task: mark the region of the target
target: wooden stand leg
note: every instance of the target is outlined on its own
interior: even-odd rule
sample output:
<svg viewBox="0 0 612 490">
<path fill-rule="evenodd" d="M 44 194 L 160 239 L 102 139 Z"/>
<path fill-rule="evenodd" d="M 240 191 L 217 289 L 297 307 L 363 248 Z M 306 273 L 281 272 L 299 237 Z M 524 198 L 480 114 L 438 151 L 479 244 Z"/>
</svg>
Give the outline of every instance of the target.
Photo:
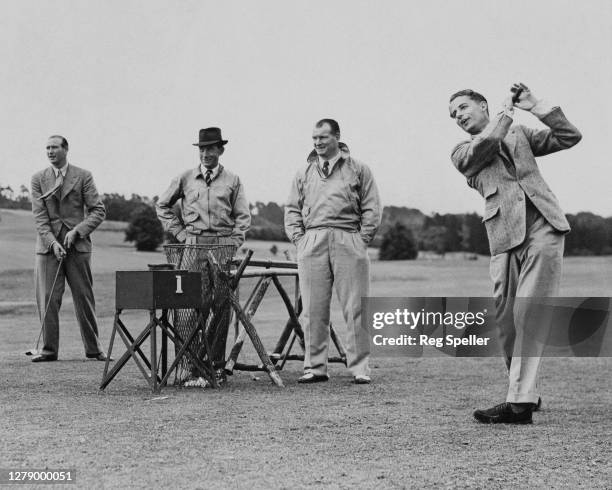
<svg viewBox="0 0 612 490">
<path fill-rule="evenodd" d="M 139 347 L 147 338 L 151 332 L 151 327 L 155 324 L 150 322 L 136 339 L 133 339 L 126 327 L 122 323 L 118 315 L 116 315 L 115 322 L 115 329 L 119 334 L 127 348 L 127 350 L 106 375 L 101 383 L 100 390 L 104 390 L 105 388 L 123 367 L 131 357 L 135 362 L 148 383 L 151 383 L 150 375 L 151 373 L 151 364 Z M 142 365 L 141 361 L 145 364 L 148 370 Z"/>
<path fill-rule="evenodd" d="M 245 308 L 248 305 L 246 316 L 249 320 L 253 317 L 264 297 L 270 283 L 270 278 L 261 278 L 253 292 L 250 298 L 250 302 L 245 303 Z M 242 348 L 247 335 L 247 330 L 243 327 L 241 327 L 238 335 L 229 355 L 225 368 L 226 373 L 233 374 L 233 370 L 240 352 Z M 235 316 L 238 320 L 238 315 Z"/>
<path fill-rule="evenodd" d="M 107 360 L 106 358 L 102 379 L 104 381 L 107 375 L 110 363 L 116 333 L 118 326 L 117 322 L 120 314 L 122 310 L 116 310 L 114 318 L 113 327 L 109 344 L 109 347 L 107 351 Z M 104 388 L 99 388 L 102 389 Z"/>
<path fill-rule="evenodd" d="M 151 352 L 150 359 L 151 366 L 150 370 L 151 372 L 150 376 L 151 382 L 152 392 L 155 393 L 159 391 L 158 387 L 157 364 L 157 323 L 156 318 L 155 311 L 151 311 L 150 314 L 151 327 L 150 340 L 150 348 Z"/>
<path fill-rule="evenodd" d="M 160 320 L 162 324 L 161 341 L 161 376 L 162 378 L 166 375 L 167 371 L 167 365 L 168 357 L 167 359 L 168 347 L 168 334 L 166 329 L 169 325 L 167 314 L 168 310 L 163 310 Z"/>
<path fill-rule="evenodd" d="M 265 349 L 257 333 L 255 328 L 245 314 L 232 292 L 229 292 L 229 298 L 235 312 L 245 329 L 250 338 L 253 345 L 273 382 L 278 386 L 283 387 L 284 385 L 280 376 L 276 370 Z"/>
</svg>

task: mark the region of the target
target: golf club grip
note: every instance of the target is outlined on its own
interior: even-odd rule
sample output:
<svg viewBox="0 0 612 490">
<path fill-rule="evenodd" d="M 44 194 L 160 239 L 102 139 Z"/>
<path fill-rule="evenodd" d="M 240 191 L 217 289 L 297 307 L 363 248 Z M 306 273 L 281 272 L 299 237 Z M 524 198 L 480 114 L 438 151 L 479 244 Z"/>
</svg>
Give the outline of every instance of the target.
<svg viewBox="0 0 612 490">
<path fill-rule="evenodd" d="M 519 98 L 523 91 L 523 88 L 518 88 L 512 98 L 512 102 L 513 104 L 517 103 Z"/>
</svg>

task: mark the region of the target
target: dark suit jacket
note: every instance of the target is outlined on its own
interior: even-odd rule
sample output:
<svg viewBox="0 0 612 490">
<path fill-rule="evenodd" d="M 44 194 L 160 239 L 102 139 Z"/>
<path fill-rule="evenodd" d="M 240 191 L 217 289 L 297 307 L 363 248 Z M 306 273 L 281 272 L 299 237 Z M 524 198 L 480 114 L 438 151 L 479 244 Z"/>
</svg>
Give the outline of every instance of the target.
<svg viewBox="0 0 612 490">
<path fill-rule="evenodd" d="M 76 229 L 78 233 L 74 246 L 78 252 L 91 252 L 92 246 L 89 235 L 102 223 L 106 214 L 104 205 L 99 196 L 90 172 L 69 163 L 61 191 L 44 199 L 40 197 L 55 186 L 55 175 L 52 167 L 48 167 L 38 172 L 32 177 L 31 188 L 32 206 L 37 232 L 36 253 L 43 254 L 50 253 L 50 248 L 53 242 L 57 239 L 63 224 L 70 230 Z"/>
<path fill-rule="evenodd" d="M 560 108 L 556 107 L 542 114 L 532 110 L 549 129 L 535 130 L 521 125 L 511 126 L 512 118 L 502 114 L 495 117 L 482 133 L 457 145 L 452 152 L 451 158 L 456 168 L 467 178 L 468 185 L 476 189 L 485 199 L 484 221 L 492 255 L 502 253 L 521 244 L 526 236 L 526 195 L 546 220 L 559 232 L 566 233 L 571 229 L 556 198 L 544 180 L 534 158 L 574 146 L 581 140 L 581 134 L 565 117 Z"/>
</svg>

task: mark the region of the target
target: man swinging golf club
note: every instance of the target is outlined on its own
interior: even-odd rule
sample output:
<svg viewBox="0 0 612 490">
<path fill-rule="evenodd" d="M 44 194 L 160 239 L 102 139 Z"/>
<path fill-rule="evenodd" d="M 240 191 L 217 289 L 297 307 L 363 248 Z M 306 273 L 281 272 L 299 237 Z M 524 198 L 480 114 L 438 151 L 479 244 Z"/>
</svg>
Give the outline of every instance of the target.
<svg viewBox="0 0 612 490">
<path fill-rule="evenodd" d="M 497 323 L 509 378 L 509 386 L 505 402 L 488 409 L 476 410 L 473 417 L 480 423 L 532 424 L 532 412 L 537 410 L 541 401 L 536 384 L 543 346 L 533 338 L 547 339 L 552 325 L 538 302 L 526 299 L 538 297 L 555 297 L 558 293 L 561 277 L 565 233 L 569 232 L 569 224 L 556 198 L 544 180 L 535 158 L 570 148 L 581 140 L 581 133 L 569 122 L 560 108 L 537 98 L 525 84 L 517 83 L 511 87 L 503 104 L 503 111 L 489 117 L 488 103 L 482 95 L 472 90 L 462 90 L 452 95 L 449 102 L 449 115 L 471 137 L 454 147 L 451 156 L 453 164 L 467 180 L 468 185 L 478 191 L 485 200 L 484 221 L 491 251 L 490 273 L 494 286 Z M 521 125 L 513 125 L 515 107 L 534 114 L 547 128 L 534 129 Z"/>
<path fill-rule="evenodd" d="M 49 362 L 58 360 L 59 342 L 59 313 L 66 279 L 71 289 L 76 315 L 85 349 L 86 357 L 102 361 L 107 360 L 99 341 L 92 284 L 93 280 L 90 263 L 92 247 L 90 235 L 103 221 L 106 213 L 90 172 L 67 163 L 68 141 L 63 136 L 53 135 L 48 139 L 46 150 L 51 166 L 34 174 L 31 186 L 32 206 L 37 233 L 35 275 L 37 305 L 42 324 L 43 350 L 28 351 L 34 355 L 32 362 Z"/>
</svg>

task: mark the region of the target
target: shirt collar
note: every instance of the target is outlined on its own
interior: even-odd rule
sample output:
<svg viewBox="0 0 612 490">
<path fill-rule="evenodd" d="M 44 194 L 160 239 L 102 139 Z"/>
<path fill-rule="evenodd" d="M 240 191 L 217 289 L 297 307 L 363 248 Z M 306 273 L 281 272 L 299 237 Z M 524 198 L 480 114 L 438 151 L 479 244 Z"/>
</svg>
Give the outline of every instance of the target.
<svg viewBox="0 0 612 490">
<path fill-rule="evenodd" d="M 322 170 L 323 166 L 323 162 L 327 161 L 329 162 L 329 173 L 331 174 L 332 171 L 335 165 L 340 159 L 342 155 L 341 156 L 341 151 L 338 151 L 336 155 L 333 157 L 327 160 L 319 155 L 318 157 L 319 161 L 319 165 Z"/>
<path fill-rule="evenodd" d="M 63 178 L 65 178 L 69 164 L 67 163 L 60 169 L 59 169 L 54 166 L 52 166 L 53 171 L 56 178 L 58 178 L 59 174 L 61 173 Z"/>
<path fill-rule="evenodd" d="M 219 174 L 220 164 L 216 164 L 218 165 L 213 169 L 212 170 L 211 175 L 211 179 L 215 179 L 218 174 Z M 204 178 L 208 169 L 202 164 L 200 164 L 200 173 Z"/>
</svg>

